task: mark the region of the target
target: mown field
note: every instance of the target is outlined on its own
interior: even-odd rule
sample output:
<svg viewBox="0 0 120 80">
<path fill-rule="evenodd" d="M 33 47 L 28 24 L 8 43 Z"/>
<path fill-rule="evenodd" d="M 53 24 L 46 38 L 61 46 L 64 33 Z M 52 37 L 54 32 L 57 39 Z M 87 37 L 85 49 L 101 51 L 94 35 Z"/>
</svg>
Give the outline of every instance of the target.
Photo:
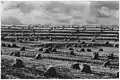
<svg viewBox="0 0 120 80">
<path fill-rule="evenodd" d="M 116 74 L 119 69 L 119 62 L 118 55 L 119 57 L 119 52 L 118 48 L 112 47 L 86 47 L 84 48 L 86 49 L 88 48 L 92 50 L 92 52 L 86 52 L 88 51 L 82 52 L 78 51 L 80 50 L 79 46 L 78 48 L 74 48 L 75 55 L 71 55 L 69 54 L 70 50 L 66 48 L 67 49 L 57 49 L 57 52 L 46 53 L 42 53 L 44 52 L 37 50 L 40 48 L 29 48 L 24 51 L 20 51 L 20 48 L 10 48 L 2 47 L 2 54 L 1 59 L 2 64 L 1 66 L 2 74 L 2 78 L 4 78 L 3 76 L 5 76 L 5 78 L 24 78 L 23 79 L 27 78 L 31 79 L 32 78 L 48 78 L 44 76 L 44 72 L 46 71 L 48 66 L 51 65 L 62 65 L 66 67 L 70 70 L 73 75 L 69 75 L 71 77 L 67 77 L 68 78 L 87 78 L 91 79 L 95 78 L 99 79 L 104 78 L 117 78 L 116 75 Z M 74 62 L 79 62 L 80 64 L 85 63 L 86 63 L 91 66 L 90 67 L 92 71 L 92 73 L 86 73 L 79 71 L 81 70 L 72 69 L 71 66 Z M 16 68 L 11 66 L 15 61 L 16 58 L 20 58 L 23 62 L 25 66 L 25 68 Z M 94 51 L 99 51 L 99 56 L 99 59 L 97 60 L 92 59 L 92 55 Z M 19 51 L 20 53 L 20 57 L 10 56 L 11 53 L 15 51 Z M 113 53 L 112 52 L 114 53 L 115 59 L 108 59 L 107 57 L 109 53 Z M 103 67 L 103 63 L 109 60 L 111 64 L 107 67 Z M 37 54 L 40 53 L 42 57 L 43 58 L 38 60 L 36 59 L 35 58 L 36 53 Z M 104 50 L 102 51 L 100 51 L 98 50 L 101 48 Z M 66 78 L 66 77 L 62 77 L 62 78 Z M 67 72 L 66 73 L 67 75 Z"/>
<path fill-rule="evenodd" d="M 50 27 L 48 28 L 39 27 L 38 29 L 36 28 L 31 29 L 27 28 L 16 28 L 18 27 L 12 28 L 6 27 L 2 27 L 1 32 L 1 62 L 1 78 L 4 79 L 49 79 L 53 78 L 66 79 L 113 79 L 117 79 L 120 77 L 116 74 L 119 72 L 119 32 L 118 28 L 105 28 L 102 32 L 101 28 L 103 27 L 96 26 L 98 27 L 93 26 L 89 26 L 87 27 L 75 27 L 77 28 L 71 27 L 73 28 L 67 27 L 60 28 L 58 27 L 54 28 L 54 29 Z M 88 66 L 85 71 L 82 71 L 83 68 L 80 66 L 84 64 L 88 65 L 91 72 L 87 72 Z M 73 64 L 77 62 L 78 64 L 79 62 L 79 69 L 77 69 L 73 68 Z M 51 74 L 47 75 L 49 70 L 50 66 L 54 66 L 53 70 L 51 70 Z M 35 56 L 39 54 L 40 54 L 40 58 L 38 60 Z M 115 57 L 113 58 L 109 58 L 109 56 L 113 53 L 112 57 Z M 97 59 L 94 59 L 95 55 L 97 56 Z M 14 47 L 11 47 L 13 43 L 14 45 L 15 43 Z M 44 49 L 40 51 L 40 48 Z M 16 65 L 18 61 L 19 65 Z M 57 51 L 52 51 L 54 49 Z M 102 50 L 100 52 L 100 49 L 104 49 Z M 96 52 L 98 54 L 93 54 Z M 48 48 L 48 52 L 46 52 L 47 50 Z M 52 48 L 52 50 L 49 49 Z M 84 49 L 83 51 L 81 50 Z"/>
</svg>

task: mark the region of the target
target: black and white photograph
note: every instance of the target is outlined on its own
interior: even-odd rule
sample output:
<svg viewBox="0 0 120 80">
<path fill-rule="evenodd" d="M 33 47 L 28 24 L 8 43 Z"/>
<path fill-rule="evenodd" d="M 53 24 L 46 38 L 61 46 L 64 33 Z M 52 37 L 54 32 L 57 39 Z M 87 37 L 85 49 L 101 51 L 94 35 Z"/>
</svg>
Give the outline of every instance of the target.
<svg viewBox="0 0 120 80">
<path fill-rule="evenodd" d="M 119 79 L 119 0 L 111 0 L 103 1 L 97 0 L 93 1 L 89 0 L 58 0 L 54 1 L 50 0 L 36 1 L 32 0 L 20 1 L 14 0 L 16 1 L 8 0 L 10 1 L 1 0 L 1 58 L 1 79 Z"/>
</svg>

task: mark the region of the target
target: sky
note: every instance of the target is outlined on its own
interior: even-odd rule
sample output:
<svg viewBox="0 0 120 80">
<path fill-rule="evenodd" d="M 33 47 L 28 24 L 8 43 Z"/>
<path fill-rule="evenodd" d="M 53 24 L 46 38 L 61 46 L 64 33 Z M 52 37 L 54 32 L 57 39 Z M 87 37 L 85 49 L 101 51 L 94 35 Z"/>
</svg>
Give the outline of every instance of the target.
<svg viewBox="0 0 120 80">
<path fill-rule="evenodd" d="M 86 2 L 80 1 L 3 1 L 1 2 L 2 6 L 1 11 L 2 9 L 1 20 L 1 24 L 8 25 L 19 25 L 23 24 L 27 25 L 30 24 L 119 24 L 119 2 L 117 1 L 84 1 Z"/>
</svg>

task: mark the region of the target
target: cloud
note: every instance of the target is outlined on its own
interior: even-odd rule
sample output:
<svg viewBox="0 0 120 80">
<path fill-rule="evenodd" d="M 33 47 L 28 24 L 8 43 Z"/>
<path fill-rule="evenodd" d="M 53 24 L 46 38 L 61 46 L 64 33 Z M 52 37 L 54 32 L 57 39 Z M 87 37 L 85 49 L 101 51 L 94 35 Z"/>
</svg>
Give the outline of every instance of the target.
<svg viewBox="0 0 120 80">
<path fill-rule="evenodd" d="M 115 14 L 116 12 L 119 8 L 119 3 L 115 1 L 94 1 L 90 3 L 92 4 L 91 7 L 91 15 L 95 15 L 96 17 L 100 17 L 105 18 L 113 16 L 114 12 Z"/>
<path fill-rule="evenodd" d="M 5 22 L 4 20 L 6 19 L 3 19 L 8 17 L 9 18 L 13 17 L 23 24 L 38 24 L 43 23 L 43 24 L 52 22 L 52 20 L 49 15 L 48 15 L 44 12 L 42 8 L 40 8 L 40 3 L 39 5 L 35 3 L 35 4 L 28 2 L 30 3 L 26 2 L 22 3 L 24 2 L 19 2 L 15 3 L 17 2 L 10 3 L 12 2 L 9 2 L 5 3 L 5 6 L 3 6 L 2 16 L 2 20 Z M 9 5 L 6 5 L 7 4 Z M 13 23 L 14 25 L 14 22 Z"/>
<path fill-rule="evenodd" d="M 51 2 L 47 5 L 44 7 L 50 14 L 53 14 L 51 15 L 55 18 L 54 19 L 58 21 L 58 23 L 65 23 L 65 22 L 69 24 L 76 22 L 71 20 L 74 20 L 79 21 L 75 19 L 80 19 L 79 22 L 82 18 L 83 20 L 83 17 L 87 16 L 85 15 L 84 14 L 84 9 L 85 9 L 87 5 L 84 3 L 88 3 L 86 2 L 82 3 L 84 2 L 80 3 L 74 2 L 74 5 L 73 2 L 69 1 L 70 2 L 62 2 L 64 1 L 59 2 L 55 1 L 57 2 Z"/>
<path fill-rule="evenodd" d="M 7 23 L 12 24 L 45 24 L 49 23 L 56 24 L 60 24 L 64 23 L 71 24 L 96 24 L 94 23 L 98 24 L 111 23 L 118 23 L 119 13 L 119 6 L 118 2 L 112 1 L 93 1 L 89 2 L 77 1 L 8 1 L 4 1 L 2 4 L 2 23 L 7 24 Z M 9 20 L 6 19 L 8 18 Z"/>
<path fill-rule="evenodd" d="M 119 8 L 119 2 L 115 1 L 91 1 L 90 10 L 90 15 L 95 18 L 96 18 L 96 23 L 101 24 L 116 24 L 117 23 L 118 25 L 118 18 L 119 14 L 118 16 Z"/>
<path fill-rule="evenodd" d="M 5 24 L 10 25 L 12 24 L 17 25 L 21 25 L 22 24 L 17 18 L 11 17 L 6 17 L 8 18 L 4 18 L 4 20 L 1 20 L 1 24 Z"/>
<path fill-rule="evenodd" d="M 78 4 L 76 5 L 72 3 L 71 4 L 67 4 L 63 1 L 60 2 L 56 1 L 51 1 L 50 3 L 45 6 L 45 8 L 48 12 L 52 12 L 54 9 L 55 8 L 59 9 L 58 13 L 59 12 L 64 13 L 68 15 L 70 14 L 72 10 L 76 10 L 75 9 L 80 11 L 84 11 L 85 4 Z"/>
</svg>

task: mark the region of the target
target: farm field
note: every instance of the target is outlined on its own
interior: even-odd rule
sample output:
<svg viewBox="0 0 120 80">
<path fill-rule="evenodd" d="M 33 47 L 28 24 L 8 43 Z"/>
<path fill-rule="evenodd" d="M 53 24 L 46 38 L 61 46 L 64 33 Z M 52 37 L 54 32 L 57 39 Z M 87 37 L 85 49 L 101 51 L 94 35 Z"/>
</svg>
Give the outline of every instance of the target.
<svg viewBox="0 0 120 80">
<path fill-rule="evenodd" d="M 97 32 L 101 30 L 97 27 L 98 28 L 87 28 L 86 31 L 82 32 L 82 31 L 70 33 L 72 32 L 68 29 L 65 29 L 67 33 L 65 34 L 63 33 L 64 29 L 59 30 L 57 31 L 56 29 L 56 34 L 54 33 L 55 29 L 51 31 L 43 32 L 45 31 L 40 31 L 37 28 L 38 32 L 36 34 L 35 31 L 34 31 L 30 29 L 29 28 L 30 32 L 23 32 L 21 31 L 25 29 L 14 29 L 2 28 L 1 47 L 1 78 L 4 79 L 49 79 L 53 78 L 66 79 L 113 79 L 113 78 L 117 79 L 119 78 L 118 74 L 119 70 L 119 38 L 115 36 L 119 35 L 118 30 L 114 30 L 110 32 L 110 30 L 97 33 Z M 50 65 L 51 66 L 55 67 L 55 73 L 53 69 L 50 73 L 54 75 L 49 76 L 51 75 L 50 74 L 45 72 L 49 71 L 49 69 Z M 73 68 L 73 64 L 76 64 L 74 63 L 79 63 L 79 65 L 80 69 L 77 69 Z M 84 64 L 85 64 L 90 67 L 88 69 L 87 67 L 85 71 L 81 70 L 84 68 L 80 67 Z M 22 61 L 23 62 L 21 64 L 17 65 L 16 63 L 17 63 L 16 59 L 18 59 Z M 40 54 L 40 58 L 36 58 L 36 54 Z M 30 34 L 30 33 L 34 35 L 24 35 L 26 34 Z M 17 33 L 18 31 L 20 35 L 16 35 Z M 87 73 L 87 69 L 91 71 Z M 73 27 L 72 31 L 76 30 Z M 23 63 L 24 66 L 20 67 L 22 64 Z M 14 66 L 13 66 L 14 63 L 16 65 L 18 66 Z M 69 35 L 70 37 L 66 36 L 64 35 Z M 93 53 L 98 53 L 98 55 L 97 55 Z M 44 50 L 39 50 L 42 48 Z"/>
</svg>

